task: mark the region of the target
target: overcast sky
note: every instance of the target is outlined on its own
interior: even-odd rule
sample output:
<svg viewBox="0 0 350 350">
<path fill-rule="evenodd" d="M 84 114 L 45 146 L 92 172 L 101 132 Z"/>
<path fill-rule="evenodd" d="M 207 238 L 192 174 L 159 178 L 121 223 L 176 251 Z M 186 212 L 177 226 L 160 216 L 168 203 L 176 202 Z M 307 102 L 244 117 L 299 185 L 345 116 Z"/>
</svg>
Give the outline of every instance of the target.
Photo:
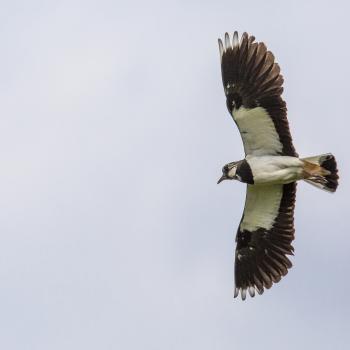
<svg viewBox="0 0 350 350">
<path fill-rule="evenodd" d="M 10 350 L 143 349 L 147 350 L 318 349 L 346 349 L 349 343 L 350 316 L 350 234 L 348 225 L 350 185 L 349 146 L 349 7 L 346 1 L 115 1 L 101 0 L 31 1 L 2 0 L 0 17 L 0 165 L 0 348 Z M 285 278 L 262 296 L 243 301 L 233 298 L 234 239 L 244 204 L 245 186 L 237 182 L 216 183 L 226 162 L 243 159 L 243 149 L 239 134 L 227 111 L 221 79 L 217 38 L 232 30 L 247 31 L 266 43 L 279 62 L 285 79 L 285 93 L 291 130 L 297 150 L 302 157 L 333 151 L 337 158 L 341 177 L 338 192 L 332 195 L 301 182 L 298 187 L 295 220 L 296 232 L 294 266 Z"/>
</svg>

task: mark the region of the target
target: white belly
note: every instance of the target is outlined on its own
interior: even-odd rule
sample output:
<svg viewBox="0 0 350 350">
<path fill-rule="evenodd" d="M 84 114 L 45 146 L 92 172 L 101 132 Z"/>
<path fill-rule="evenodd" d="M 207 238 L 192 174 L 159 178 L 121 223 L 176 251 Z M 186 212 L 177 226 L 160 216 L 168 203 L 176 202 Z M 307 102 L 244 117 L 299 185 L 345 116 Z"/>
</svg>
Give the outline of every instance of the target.
<svg viewBox="0 0 350 350">
<path fill-rule="evenodd" d="M 258 157 L 254 156 L 247 156 L 246 159 L 249 164 L 251 168 L 254 180 L 254 184 L 285 184 L 296 181 L 302 179 L 303 175 L 303 162 L 299 159 L 295 157 L 285 156 L 262 156 Z"/>
</svg>

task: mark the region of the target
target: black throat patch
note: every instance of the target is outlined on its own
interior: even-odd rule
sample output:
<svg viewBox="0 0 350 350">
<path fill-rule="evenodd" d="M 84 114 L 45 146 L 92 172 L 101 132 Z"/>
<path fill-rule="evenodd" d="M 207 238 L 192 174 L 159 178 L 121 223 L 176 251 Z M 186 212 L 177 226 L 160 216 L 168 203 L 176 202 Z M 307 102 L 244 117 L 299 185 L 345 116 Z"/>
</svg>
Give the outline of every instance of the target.
<svg viewBox="0 0 350 350">
<path fill-rule="evenodd" d="M 238 165 L 236 171 L 236 175 L 239 177 L 240 181 L 249 184 L 254 184 L 254 180 L 252 172 L 248 162 L 244 159 Z"/>
</svg>

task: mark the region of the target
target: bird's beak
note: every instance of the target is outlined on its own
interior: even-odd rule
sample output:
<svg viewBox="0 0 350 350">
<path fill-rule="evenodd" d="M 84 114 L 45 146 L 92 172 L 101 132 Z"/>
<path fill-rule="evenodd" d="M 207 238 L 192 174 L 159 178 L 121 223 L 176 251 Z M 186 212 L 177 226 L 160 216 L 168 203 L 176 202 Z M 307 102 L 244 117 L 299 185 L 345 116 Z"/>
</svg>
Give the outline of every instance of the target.
<svg viewBox="0 0 350 350">
<path fill-rule="evenodd" d="M 222 181 L 227 179 L 226 175 L 224 173 L 218 181 L 217 184 L 221 183 Z"/>
</svg>

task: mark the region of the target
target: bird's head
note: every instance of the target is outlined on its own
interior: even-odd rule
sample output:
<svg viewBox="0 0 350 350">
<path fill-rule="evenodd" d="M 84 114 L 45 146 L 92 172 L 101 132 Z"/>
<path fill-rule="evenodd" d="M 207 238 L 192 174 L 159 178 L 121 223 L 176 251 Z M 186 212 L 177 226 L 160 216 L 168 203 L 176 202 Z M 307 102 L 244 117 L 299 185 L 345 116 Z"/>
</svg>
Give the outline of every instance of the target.
<svg viewBox="0 0 350 350">
<path fill-rule="evenodd" d="M 216 184 L 218 184 L 224 180 L 229 180 L 238 179 L 236 173 L 237 166 L 238 162 L 232 162 L 227 164 L 222 168 L 222 172 L 223 174 Z"/>
</svg>

